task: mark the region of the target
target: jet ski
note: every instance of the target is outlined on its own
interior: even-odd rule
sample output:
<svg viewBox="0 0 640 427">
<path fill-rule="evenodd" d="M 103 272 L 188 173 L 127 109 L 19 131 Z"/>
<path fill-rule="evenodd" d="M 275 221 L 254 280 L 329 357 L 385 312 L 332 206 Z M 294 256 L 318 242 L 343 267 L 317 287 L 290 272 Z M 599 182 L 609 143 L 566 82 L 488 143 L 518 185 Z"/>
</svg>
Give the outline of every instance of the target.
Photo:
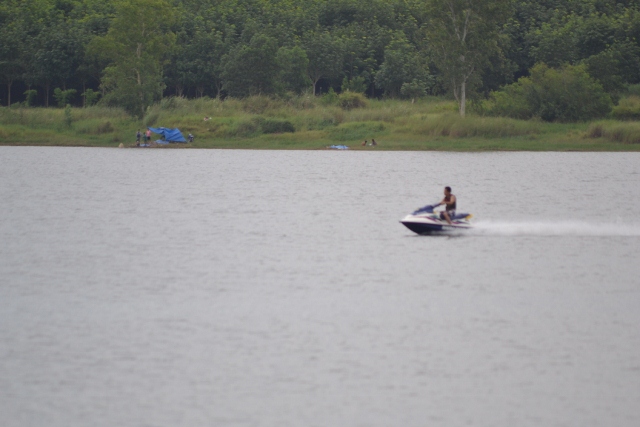
<svg viewBox="0 0 640 427">
<path fill-rule="evenodd" d="M 436 232 L 441 232 L 462 229 L 468 229 L 473 227 L 470 221 L 472 215 L 468 213 L 458 213 L 451 219 L 452 223 L 450 226 L 445 219 L 441 219 L 440 212 L 434 212 L 434 209 L 439 205 L 428 205 L 423 207 L 404 217 L 400 222 L 412 231 L 418 234 L 430 234 Z"/>
</svg>

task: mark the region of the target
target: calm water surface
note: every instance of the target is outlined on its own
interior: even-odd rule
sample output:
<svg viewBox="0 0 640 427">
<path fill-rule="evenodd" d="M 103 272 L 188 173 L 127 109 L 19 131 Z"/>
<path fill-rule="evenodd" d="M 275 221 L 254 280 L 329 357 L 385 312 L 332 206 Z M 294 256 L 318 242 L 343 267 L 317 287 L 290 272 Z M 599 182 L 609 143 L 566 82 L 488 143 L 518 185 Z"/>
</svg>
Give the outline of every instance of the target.
<svg viewBox="0 0 640 427">
<path fill-rule="evenodd" d="M 380 426 L 640 426 L 640 153 L 452 153 L 289 151 L 140 150 L 25 147 L 0 147 L 0 412 L 3 426 L 83 427 L 88 426 Z M 468 233 L 434 237 L 415 236 L 397 221 L 409 211 L 440 199 L 444 185 L 452 186 L 461 211 L 473 212 L 478 228 Z"/>
</svg>

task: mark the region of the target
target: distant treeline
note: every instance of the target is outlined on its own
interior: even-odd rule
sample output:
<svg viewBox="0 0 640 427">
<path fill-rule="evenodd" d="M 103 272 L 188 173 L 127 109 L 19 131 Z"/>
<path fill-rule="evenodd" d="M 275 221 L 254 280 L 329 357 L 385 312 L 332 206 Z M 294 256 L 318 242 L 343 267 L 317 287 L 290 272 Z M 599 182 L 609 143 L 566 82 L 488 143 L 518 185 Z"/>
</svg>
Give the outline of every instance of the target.
<svg viewBox="0 0 640 427">
<path fill-rule="evenodd" d="M 258 94 L 280 96 L 346 91 L 359 92 L 371 97 L 414 98 L 429 94 L 454 93 L 463 113 L 465 96 L 481 99 L 531 73 L 537 63 L 552 68 L 577 65 L 614 98 L 628 85 L 640 83 L 640 0 L 550 0 L 528 1 L 494 0 L 187 0 L 1 0 L 0 13 L 0 104 L 80 106 L 99 102 L 124 108 L 141 117 L 149 106 L 164 96 L 204 97 L 244 97 Z"/>
</svg>

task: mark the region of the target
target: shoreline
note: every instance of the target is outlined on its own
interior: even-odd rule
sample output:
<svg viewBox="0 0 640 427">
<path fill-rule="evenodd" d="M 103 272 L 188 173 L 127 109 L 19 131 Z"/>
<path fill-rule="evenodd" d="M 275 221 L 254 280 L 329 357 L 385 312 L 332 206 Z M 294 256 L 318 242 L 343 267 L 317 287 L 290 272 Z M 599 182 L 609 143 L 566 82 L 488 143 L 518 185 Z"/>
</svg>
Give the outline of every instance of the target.
<svg viewBox="0 0 640 427">
<path fill-rule="evenodd" d="M 152 149 L 175 150 L 238 150 L 261 151 L 333 151 L 367 153 L 378 152 L 428 152 L 473 153 L 512 152 L 574 152 L 578 153 L 599 152 L 605 153 L 628 152 L 640 152 L 640 146 L 625 144 L 612 145 L 608 144 L 596 147 L 592 146 L 540 146 L 530 147 L 526 146 L 518 147 L 505 146 L 497 148 L 494 143 L 487 147 L 465 148 L 434 148 L 430 147 L 412 148 L 382 148 L 378 147 L 369 149 L 362 147 L 350 147 L 346 149 L 334 149 L 326 147 L 318 147 L 314 148 L 290 146 L 286 147 L 271 147 L 231 146 L 224 144 L 213 146 L 206 146 L 193 144 L 176 146 L 136 147 L 135 145 L 127 145 L 120 147 L 114 144 L 88 144 L 76 143 L 72 144 L 50 143 L 8 143 L 0 142 L 0 147 L 53 147 L 76 148 L 103 148 L 126 149 Z"/>
<path fill-rule="evenodd" d="M 190 133 L 196 136 L 194 143 L 178 143 L 148 148 L 181 149 L 327 150 L 329 146 L 348 146 L 350 151 L 430 151 L 453 152 L 537 151 L 580 152 L 640 152 L 640 122 L 605 119 L 586 123 L 550 123 L 537 120 L 520 120 L 471 114 L 461 118 L 456 112 L 454 101 L 440 98 L 427 98 L 415 103 L 396 100 L 368 100 L 365 107 L 346 110 L 338 106 L 325 104 L 321 98 L 299 98 L 288 101 L 263 97 L 225 100 L 172 98 L 173 102 L 162 102 L 152 107 L 142 119 L 133 118 L 120 109 L 101 106 L 71 109 L 70 114 L 59 108 L 0 108 L 0 146 L 43 146 L 116 147 L 135 148 L 136 131 L 150 127 L 178 128 L 185 136 Z M 377 146 L 362 146 L 363 141 L 377 140 Z"/>
</svg>

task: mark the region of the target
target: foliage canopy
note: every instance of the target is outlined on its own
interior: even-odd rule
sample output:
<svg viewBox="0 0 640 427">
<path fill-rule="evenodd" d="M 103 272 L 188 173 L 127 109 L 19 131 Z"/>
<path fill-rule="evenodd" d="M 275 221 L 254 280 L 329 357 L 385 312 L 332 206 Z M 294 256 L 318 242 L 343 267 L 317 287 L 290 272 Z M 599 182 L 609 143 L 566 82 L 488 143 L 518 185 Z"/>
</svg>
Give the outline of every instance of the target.
<svg viewBox="0 0 640 427">
<path fill-rule="evenodd" d="M 465 111 L 466 98 L 480 99 L 524 77 L 533 78 L 535 64 L 543 63 L 563 74 L 574 65 L 598 82 L 615 103 L 629 85 L 640 83 L 640 2 L 636 0 L 492 0 L 178 0 L 5 0 L 0 3 L 0 103 L 7 106 L 16 103 L 48 106 L 51 94 L 74 90 L 80 95 L 69 99 L 73 104 L 85 106 L 92 102 L 121 106 L 135 116 L 142 116 L 148 107 L 165 96 L 205 97 L 245 97 L 259 94 L 280 97 L 293 93 L 358 92 L 370 97 L 408 98 L 449 93 L 458 100 L 461 114 Z"/>
<path fill-rule="evenodd" d="M 494 115 L 523 119 L 528 119 L 536 117 L 548 122 L 568 122 L 585 121 L 604 116 L 612 110 L 612 102 L 610 96 L 605 91 L 601 84 L 589 76 L 584 65 L 571 66 L 566 65 L 559 69 L 553 69 L 544 64 L 538 64 L 532 68 L 530 77 L 523 77 L 513 84 L 507 86 L 502 90 L 494 93 L 486 105 L 487 113 Z"/>
</svg>

